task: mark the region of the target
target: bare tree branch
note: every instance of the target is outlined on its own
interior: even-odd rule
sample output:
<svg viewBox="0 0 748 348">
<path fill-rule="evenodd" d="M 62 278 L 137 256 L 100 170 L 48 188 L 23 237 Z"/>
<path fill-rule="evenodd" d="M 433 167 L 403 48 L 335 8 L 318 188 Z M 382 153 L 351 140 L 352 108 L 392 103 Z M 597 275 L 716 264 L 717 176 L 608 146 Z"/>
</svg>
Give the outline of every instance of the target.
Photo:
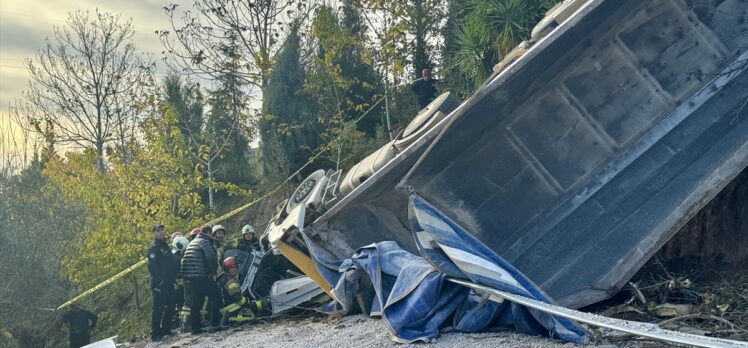
<svg viewBox="0 0 748 348">
<path fill-rule="evenodd" d="M 170 23 L 171 29 L 156 31 L 165 49 L 163 59 L 172 70 L 213 80 L 230 73 L 241 79 L 242 84 L 262 89 L 266 86 L 274 59 L 281 46 L 289 24 L 298 19 L 308 18 L 311 5 L 308 1 L 288 0 L 194 0 L 191 10 L 182 11 L 180 17 L 177 3 L 164 7 Z M 234 66 L 229 61 L 241 62 Z"/>
<path fill-rule="evenodd" d="M 71 144 L 95 149 L 99 156 L 99 169 L 103 170 L 104 149 L 107 145 L 114 142 L 116 147 L 122 147 L 128 140 L 132 140 L 135 131 L 133 127 L 142 113 L 138 103 L 148 92 L 154 66 L 150 59 L 137 53 L 133 40 L 134 30 L 131 21 L 121 21 L 120 16 L 96 10 L 93 14 L 79 11 L 71 13 L 65 26 L 55 28 L 53 39 L 47 39 L 45 48 L 39 50 L 33 59 L 28 59 L 26 63 L 30 76 L 28 89 L 24 92 L 25 102 L 19 109 L 30 128 L 39 132 L 38 125 L 42 122 L 51 122 L 56 140 L 59 144 Z"/>
</svg>

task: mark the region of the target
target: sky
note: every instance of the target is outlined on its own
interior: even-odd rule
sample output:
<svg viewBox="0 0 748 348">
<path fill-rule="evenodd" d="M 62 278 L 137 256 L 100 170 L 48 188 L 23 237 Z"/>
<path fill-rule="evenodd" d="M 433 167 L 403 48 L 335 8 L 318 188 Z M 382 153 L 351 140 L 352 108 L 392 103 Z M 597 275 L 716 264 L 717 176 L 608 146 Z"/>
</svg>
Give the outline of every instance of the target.
<svg viewBox="0 0 748 348">
<path fill-rule="evenodd" d="M 155 31 L 169 28 L 168 19 L 162 8 L 170 3 L 178 3 L 185 7 L 190 5 L 189 0 L 22 0 L 0 0 L 0 131 L 8 130 L 8 114 L 9 106 L 16 99 L 21 98 L 21 91 L 27 87 L 28 75 L 24 66 L 24 59 L 33 57 L 38 49 L 44 47 L 46 37 L 52 37 L 54 26 L 64 26 L 68 13 L 78 10 L 87 10 L 92 12 L 96 10 L 121 14 L 123 20 L 131 19 L 136 32 L 134 40 L 139 51 L 151 54 L 159 66 L 159 71 L 164 68 L 160 61 L 162 48 Z"/>
</svg>

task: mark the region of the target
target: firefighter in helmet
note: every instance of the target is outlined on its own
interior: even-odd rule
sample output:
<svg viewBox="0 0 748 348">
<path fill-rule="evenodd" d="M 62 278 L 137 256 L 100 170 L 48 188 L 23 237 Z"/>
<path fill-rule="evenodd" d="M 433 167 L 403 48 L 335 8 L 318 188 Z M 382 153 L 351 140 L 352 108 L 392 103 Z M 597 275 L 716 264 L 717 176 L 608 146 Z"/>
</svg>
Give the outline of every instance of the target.
<svg viewBox="0 0 748 348">
<path fill-rule="evenodd" d="M 242 235 L 237 243 L 237 249 L 239 249 L 248 252 L 257 251 L 261 251 L 261 246 L 259 240 L 256 238 L 254 228 L 250 225 L 245 225 L 242 229 Z"/>
</svg>

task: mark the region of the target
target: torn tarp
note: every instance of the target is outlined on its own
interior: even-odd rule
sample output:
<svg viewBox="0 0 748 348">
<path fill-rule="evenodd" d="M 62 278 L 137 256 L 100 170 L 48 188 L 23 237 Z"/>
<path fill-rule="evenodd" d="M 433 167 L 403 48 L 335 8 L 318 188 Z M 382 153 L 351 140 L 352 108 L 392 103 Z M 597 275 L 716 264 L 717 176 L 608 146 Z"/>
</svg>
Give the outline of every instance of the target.
<svg viewBox="0 0 748 348">
<path fill-rule="evenodd" d="M 409 217 L 411 229 L 421 254 L 441 272 L 454 278 L 467 278 L 475 283 L 549 303 L 553 303 L 540 289 L 525 277 L 522 273 L 416 194 L 411 194 L 409 204 Z M 478 299 L 471 295 L 459 312 L 455 314 L 454 327 L 459 330 L 473 332 L 492 326 L 511 326 L 521 332 L 533 334 L 545 335 L 567 341 L 578 343 L 584 342 L 587 336 L 586 331 L 568 319 L 558 317 L 514 303 L 508 302 L 499 303 Z"/>
<path fill-rule="evenodd" d="M 320 273 L 333 285 L 332 294 L 336 300 L 320 310 L 328 313 L 349 314 L 355 311 L 354 301 L 362 300 L 372 316 L 382 316 L 394 340 L 401 343 L 409 343 L 417 341 L 429 341 L 438 336 L 439 330 L 465 301 L 470 290 L 459 285 L 446 281 L 446 275 L 440 272 L 421 257 L 416 256 L 400 248 L 396 242 L 388 241 L 377 243 L 361 248 L 349 259 L 338 261 L 333 259 L 304 235 L 312 257 Z"/>
<path fill-rule="evenodd" d="M 507 302 L 497 303 L 466 288 L 446 281 L 447 276 L 470 279 L 477 283 L 548 302 L 547 298 L 510 265 L 469 237 L 467 233 L 417 196 L 411 196 L 410 209 L 411 227 L 423 257 L 414 255 L 402 249 L 394 241 L 381 242 L 361 248 L 349 259 L 337 260 L 302 233 L 312 257 L 320 273 L 333 287 L 334 302 L 323 309 L 328 312 L 352 313 L 355 302 L 365 302 L 372 315 L 381 315 L 396 342 L 430 341 L 437 337 L 441 328 L 450 327 L 463 332 L 478 332 L 494 326 L 512 327 L 521 332 L 547 336 L 577 343 L 585 342 L 586 332 L 570 321 Z"/>
</svg>

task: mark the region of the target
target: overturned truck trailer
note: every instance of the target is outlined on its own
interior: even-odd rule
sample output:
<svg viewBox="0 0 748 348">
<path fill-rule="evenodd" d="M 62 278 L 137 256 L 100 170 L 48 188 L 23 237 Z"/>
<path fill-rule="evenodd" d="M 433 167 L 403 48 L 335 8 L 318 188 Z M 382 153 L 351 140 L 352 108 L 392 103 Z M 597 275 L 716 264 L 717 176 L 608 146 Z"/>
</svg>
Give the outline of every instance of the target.
<svg viewBox="0 0 748 348">
<path fill-rule="evenodd" d="M 670 237 L 748 164 L 748 71 L 748 25 L 745 0 L 704 1 L 690 0 L 592 0 L 565 2 L 533 32 L 537 34 L 500 64 L 500 70 L 464 103 L 441 118 L 353 189 L 340 193 L 341 173 L 318 173 L 318 177 L 291 198 L 292 204 L 270 224 L 268 236 L 274 246 L 327 289 L 303 255 L 307 249 L 298 232 L 302 229 L 312 243 L 338 257 L 346 258 L 358 247 L 385 240 L 395 240 L 404 248 L 417 253 L 408 222 L 408 193 L 417 193 L 526 275 L 535 284 L 559 304 L 576 308 L 607 298 L 618 290 Z M 315 194 L 323 198 L 311 204 L 298 194 Z"/>
</svg>

